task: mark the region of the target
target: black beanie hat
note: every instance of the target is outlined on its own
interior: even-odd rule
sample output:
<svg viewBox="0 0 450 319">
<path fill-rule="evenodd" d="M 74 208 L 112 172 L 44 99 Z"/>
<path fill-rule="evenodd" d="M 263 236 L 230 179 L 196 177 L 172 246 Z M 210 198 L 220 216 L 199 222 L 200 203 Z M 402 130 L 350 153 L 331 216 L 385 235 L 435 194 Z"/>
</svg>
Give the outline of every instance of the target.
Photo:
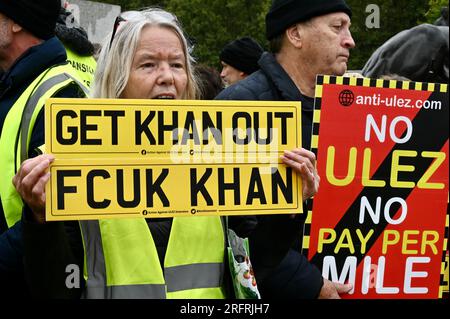
<svg viewBox="0 0 450 319">
<path fill-rule="evenodd" d="M 68 11 L 65 8 L 61 7 L 61 11 L 56 23 L 55 34 L 65 47 L 70 49 L 76 53 L 81 56 L 90 56 L 94 54 L 95 49 L 93 44 L 89 41 L 88 36 L 86 32 L 75 20 L 72 14 Z"/>
<path fill-rule="evenodd" d="M 0 12 L 40 39 L 47 40 L 55 35 L 55 26 L 60 10 L 61 4 L 61 0 L 0 0 Z"/>
<path fill-rule="evenodd" d="M 296 23 L 304 21 L 314 17 L 336 12 L 345 12 L 350 18 L 352 14 L 350 7 L 346 4 L 345 0 L 273 0 L 272 5 L 266 17 L 266 36 L 268 40 L 270 40 L 284 32 L 288 28 Z"/>
<path fill-rule="evenodd" d="M 264 50 L 256 41 L 249 37 L 245 37 L 238 39 L 231 42 L 224 47 L 219 56 L 220 60 L 241 71 L 247 74 L 251 74 L 259 69 L 258 63 L 257 63 L 260 57 Z"/>
</svg>

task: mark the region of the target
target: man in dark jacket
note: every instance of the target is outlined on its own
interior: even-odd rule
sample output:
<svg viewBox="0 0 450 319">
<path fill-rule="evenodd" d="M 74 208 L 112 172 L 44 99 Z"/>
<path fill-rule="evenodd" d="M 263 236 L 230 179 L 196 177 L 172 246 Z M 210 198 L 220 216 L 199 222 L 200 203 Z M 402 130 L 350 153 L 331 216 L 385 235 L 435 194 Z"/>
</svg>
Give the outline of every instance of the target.
<svg viewBox="0 0 450 319">
<path fill-rule="evenodd" d="M 302 101 L 302 148 L 310 149 L 316 74 L 342 75 L 346 72 L 350 49 L 356 46 L 349 31 L 351 11 L 344 0 L 301 1 L 297 0 L 274 0 L 266 18 L 266 35 L 270 43 L 272 53 L 264 52 L 259 61 L 260 70 L 234 85 L 221 92 L 216 99 L 233 100 L 253 100 Z M 322 278 L 317 268 L 308 262 L 300 252 L 301 243 L 297 242 L 292 243 L 292 248 L 288 250 L 277 268 L 264 276 L 262 281 L 256 276 L 262 297 L 271 298 L 339 298 L 339 294 L 351 291 L 351 286 L 331 282 Z M 265 235 L 257 229 L 249 234 L 252 256 L 264 257 L 264 253 L 252 250 L 252 242 L 268 240 Z M 268 229 L 274 226 L 274 219 L 281 223 L 284 216 L 257 216 L 257 224 L 266 224 Z M 259 272 L 264 271 L 264 265 L 271 262 L 258 259 L 251 261 Z M 301 240 L 304 220 L 299 219 L 295 238 Z M 269 238 L 274 242 L 278 238 Z M 265 247 L 260 243 L 257 247 Z"/>
<path fill-rule="evenodd" d="M 43 0 L 39 1 L 23 0 L 0 0 L 0 72 L 1 76 L 0 81 L 0 156 L 2 160 L 9 154 L 16 151 L 17 140 L 12 141 L 5 132 L 20 114 L 21 104 L 33 99 L 26 97 L 25 93 L 38 77 L 46 78 L 43 73 L 55 66 L 64 64 L 67 58 L 64 47 L 54 35 L 55 26 L 61 4 L 60 0 Z M 16 296 L 27 295 L 23 278 L 23 263 L 22 226 L 20 221 L 21 211 L 13 212 L 16 218 L 6 217 L 6 210 L 12 210 L 0 195 L 0 295 L 5 295 L 10 298 Z M 36 156 L 35 150 L 44 143 L 44 114 L 40 111 L 34 124 L 30 129 L 32 133 L 28 145 L 28 157 Z M 79 88 L 71 82 L 58 90 L 54 96 L 61 97 L 80 97 Z M 2 176 L 14 175 L 14 163 L 7 162 L 5 166 L 1 163 Z M 35 85 L 33 93 L 38 92 L 45 93 L 43 82 Z M 12 180 L 1 180 L 4 185 L 11 185 Z"/>
</svg>

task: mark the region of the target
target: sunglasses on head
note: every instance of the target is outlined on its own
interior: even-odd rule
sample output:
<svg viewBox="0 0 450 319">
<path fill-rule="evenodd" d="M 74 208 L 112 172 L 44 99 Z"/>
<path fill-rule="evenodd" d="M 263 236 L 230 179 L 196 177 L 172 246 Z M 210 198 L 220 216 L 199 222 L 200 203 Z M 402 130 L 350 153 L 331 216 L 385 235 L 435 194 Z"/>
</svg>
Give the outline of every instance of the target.
<svg viewBox="0 0 450 319">
<path fill-rule="evenodd" d="M 115 36 L 115 35 L 120 24 L 122 22 L 126 21 L 126 19 L 122 18 L 120 15 L 116 17 L 113 27 L 113 29 L 110 42 L 109 44 L 109 48 L 110 50 Z"/>
<path fill-rule="evenodd" d="M 149 19 L 154 15 L 158 16 L 164 20 L 178 23 L 177 18 L 172 14 L 168 12 L 161 10 L 146 10 L 142 11 L 127 11 L 116 17 L 115 21 L 113 25 L 113 29 L 109 46 L 110 50 L 114 39 L 114 38 L 121 23 L 127 21 L 136 19 L 140 17 L 145 17 Z M 125 19 L 122 15 L 126 15 Z"/>
</svg>

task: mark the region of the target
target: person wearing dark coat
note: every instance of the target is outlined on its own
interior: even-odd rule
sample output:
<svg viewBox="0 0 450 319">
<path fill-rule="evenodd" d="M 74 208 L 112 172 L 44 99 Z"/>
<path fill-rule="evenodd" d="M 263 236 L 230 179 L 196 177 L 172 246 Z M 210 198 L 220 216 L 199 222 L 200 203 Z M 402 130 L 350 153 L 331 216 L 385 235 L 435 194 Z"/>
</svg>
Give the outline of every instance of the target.
<svg viewBox="0 0 450 319">
<path fill-rule="evenodd" d="M 362 76 L 373 78 L 378 78 L 384 75 L 388 75 L 395 74 L 409 79 L 413 81 L 440 83 L 448 83 L 449 79 L 449 26 L 439 26 L 428 24 L 422 24 L 412 28 L 402 31 L 398 33 L 388 40 L 374 52 L 365 65 L 362 70 Z"/>
<path fill-rule="evenodd" d="M 130 240 L 125 226 L 123 234 L 118 235 L 112 224 L 124 226 L 123 221 L 100 221 L 80 222 L 83 229 L 83 241 L 78 227 L 70 229 L 66 225 L 59 222 L 45 222 L 45 202 L 42 196 L 46 180 L 44 173 L 50 162 L 51 155 L 44 155 L 28 160 L 15 176 L 13 181 L 24 200 L 34 207 L 30 214 L 25 214 L 23 223 L 27 274 L 32 284 L 33 296 L 46 297 L 69 298 L 79 297 L 98 298 L 123 297 L 163 298 L 169 294 L 180 293 L 187 297 L 202 298 L 201 296 L 231 297 L 227 285 L 229 274 L 220 266 L 205 276 L 204 267 L 210 267 L 216 264 L 204 260 L 195 262 L 199 257 L 211 255 L 225 256 L 225 246 L 216 245 L 217 251 L 205 249 L 197 252 L 179 251 L 182 266 L 167 267 L 167 258 L 174 258 L 174 250 L 169 244 L 178 234 L 185 232 L 184 241 L 187 245 L 198 243 L 212 238 L 212 244 L 225 240 L 222 231 L 222 225 L 216 223 L 220 230 L 209 227 L 205 228 L 202 223 L 195 227 L 180 230 L 180 222 L 177 218 L 137 219 L 130 220 L 148 227 L 152 240 L 148 244 L 155 247 L 161 272 L 170 279 L 169 284 L 158 284 L 156 292 L 167 287 L 167 293 L 156 296 L 152 293 L 155 289 L 140 289 L 149 282 L 136 282 L 113 284 L 116 272 L 104 272 L 102 270 L 120 268 L 120 259 L 107 259 L 104 254 L 89 254 L 93 251 L 92 245 L 118 243 L 111 238 Z M 180 52 L 189 52 L 186 41 L 181 41 L 182 33 L 174 23 L 176 19 L 170 13 L 158 9 L 150 8 L 128 20 L 119 28 L 111 48 L 104 47 L 99 60 L 99 68 L 93 90 L 92 97 L 127 98 L 157 98 L 166 95 L 167 89 L 174 93 L 175 98 L 193 99 L 197 96 L 196 91 L 195 79 L 191 72 L 190 58 Z M 165 54 L 159 55 L 158 62 L 164 65 L 173 63 L 167 52 L 175 52 L 175 56 L 181 56 L 181 67 L 167 68 L 158 68 L 149 75 L 144 72 L 141 78 L 135 74 L 141 72 L 141 68 L 133 68 L 127 63 L 109 63 L 120 56 L 132 61 L 143 52 L 156 50 Z M 304 185 L 302 194 L 304 199 L 309 198 L 316 193 L 318 185 L 317 172 L 309 158 L 291 158 L 286 154 L 286 164 L 292 167 L 301 177 Z M 263 271 L 271 267 L 270 262 L 281 258 L 279 251 L 290 244 L 291 238 L 287 244 L 279 245 L 283 241 L 259 241 L 266 246 L 255 250 L 269 257 L 268 263 L 264 257 Z M 285 215 L 287 220 L 281 223 L 255 225 L 262 228 L 260 233 L 272 239 L 271 229 L 280 226 L 291 237 L 295 229 L 287 229 L 290 225 L 294 228 L 297 224 L 294 218 Z M 70 269 L 83 269 L 87 272 L 87 282 L 83 290 L 84 277 L 78 276 L 80 286 L 66 285 L 66 277 L 70 277 Z M 125 270 L 134 274 L 135 267 L 150 267 L 148 275 L 154 275 L 157 271 L 154 264 L 148 263 L 142 266 L 142 249 L 136 246 L 135 253 L 137 265 Z M 242 221 L 234 221 L 232 227 L 240 236 L 245 237 L 247 229 L 254 229 L 253 218 Z M 109 240 L 104 242 L 92 233 L 85 231 L 87 225 L 108 225 L 101 230 L 101 234 L 110 234 Z M 119 87 L 120 82 L 114 79 L 125 73 L 127 68 L 132 68 L 125 87 L 118 90 L 107 90 L 105 83 L 109 86 Z M 174 271 L 187 278 L 187 284 L 174 285 Z M 182 270 L 194 262 L 202 267 L 202 273 Z M 125 46 L 130 37 L 139 42 L 139 46 Z M 87 250 L 85 267 L 83 267 L 83 242 Z M 184 218 L 184 226 L 187 222 L 198 223 L 203 221 Z M 158 41 L 168 36 L 177 41 L 168 42 Z M 255 273 L 263 280 L 263 273 L 255 268 Z M 219 217 L 209 216 L 207 220 L 220 221 Z M 224 294 L 216 294 L 223 284 Z M 172 25 L 171 29 L 165 30 L 167 25 Z M 114 72 L 116 68 L 121 68 L 121 72 Z M 38 197 L 34 185 L 38 185 Z M 141 37 L 134 37 L 142 31 Z M 71 267 L 66 274 L 66 266 Z M 131 274 L 124 277 L 134 278 Z M 114 69 L 107 67 L 114 64 Z M 112 230 L 117 237 L 111 235 Z"/>
<path fill-rule="evenodd" d="M 270 43 L 272 52 L 264 52 L 258 62 L 260 69 L 245 79 L 229 87 L 220 93 L 216 99 L 223 100 L 302 101 L 302 106 L 302 144 L 302 150 L 306 152 L 310 149 L 316 74 L 343 75 L 346 71 L 349 52 L 355 45 L 349 30 L 351 10 L 343 0 L 300 1 L 296 0 L 274 0 L 270 10 L 266 16 L 266 35 Z M 262 298 L 271 298 L 290 299 L 339 298 L 339 294 L 351 291 L 351 285 L 333 283 L 323 278 L 317 268 L 308 261 L 300 251 L 304 221 L 304 217 L 296 216 L 296 227 L 292 226 L 292 221 L 283 229 L 283 222 L 287 222 L 289 216 L 277 215 L 263 215 L 254 217 L 256 227 L 246 230 L 249 235 L 250 250 L 256 258 L 252 260 L 260 291 Z M 258 247 L 264 247 L 263 241 L 278 247 L 279 255 L 273 254 L 269 257 L 258 251 Z M 276 236 L 267 237 L 264 232 L 277 232 Z"/>
<path fill-rule="evenodd" d="M 25 0 L 0 1 L 0 138 L 4 133 L 4 129 L 8 124 L 8 116 L 12 108 L 35 79 L 48 69 L 54 66 L 64 64 L 67 58 L 64 47 L 55 36 L 55 26 L 59 11 L 60 0 L 31 1 Z M 23 258 L 22 224 L 20 220 L 13 224 L 7 225 L 3 202 L 0 206 L 0 296 L 10 298 L 28 296 L 29 292 L 24 279 Z M 37 156 L 36 149 L 44 143 L 44 115 L 42 110 L 38 115 L 33 128 L 28 146 L 28 157 Z M 63 88 L 53 96 L 57 97 L 80 97 L 80 91 L 74 86 L 70 85 Z M 1 182 L 11 184 L 12 180 L 4 180 Z M 3 175 L 6 168 L 1 167 Z M 17 212 L 19 218 L 21 212 Z"/>
</svg>

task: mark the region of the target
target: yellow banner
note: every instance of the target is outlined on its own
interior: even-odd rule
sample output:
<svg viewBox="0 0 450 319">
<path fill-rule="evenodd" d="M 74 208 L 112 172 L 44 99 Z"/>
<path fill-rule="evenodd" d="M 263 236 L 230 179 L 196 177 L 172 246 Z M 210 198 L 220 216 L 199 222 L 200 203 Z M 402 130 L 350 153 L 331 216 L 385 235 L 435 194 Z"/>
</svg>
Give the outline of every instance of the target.
<svg viewBox="0 0 450 319">
<path fill-rule="evenodd" d="M 170 157 L 173 161 L 199 163 L 206 161 L 224 162 L 227 157 L 244 157 L 251 156 L 258 157 L 277 156 L 285 150 L 291 150 L 301 145 L 301 130 L 296 129 L 301 124 L 300 102 L 271 102 L 152 100 L 60 99 L 48 99 L 46 108 L 46 150 L 59 158 L 114 157 L 142 158 L 155 157 L 166 158 Z"/>
<path fill-rule="evenodd" d="M 287 102 L 122 100 L 67 99 L 50 99 L 46 105 L 46 151 L 56 158 L 50 169 L 51 177 L 46 189 L 46 220 L 78 220 L 112 218 L 196 216 L 215 215 L 242 215 L 302 213 L 301 179 L 293 170 L 282 164 L 279 157 L 283 152 L 301 146 L 300 113 L 300 103 Z"/>
<path fill-rule="evenodd" d="M 297 213 L 301 212 L 302 194 L 298 178 L 292 169 L 282 164 L 268 164 L 264 166 L 260 163 L 220 164 L 172 164 L 160 161 L 147 162 L 149 161 L 124 159 L 118 164 L 115 159 L 93 160 L 55 160 L 50 169 L 51 177 L 46 189 L 47 195 L 46 208 L 47 220 L 76 220 L 110 218 L 155 217 L 222 215 L 243 215 Z"/>
</svg>

